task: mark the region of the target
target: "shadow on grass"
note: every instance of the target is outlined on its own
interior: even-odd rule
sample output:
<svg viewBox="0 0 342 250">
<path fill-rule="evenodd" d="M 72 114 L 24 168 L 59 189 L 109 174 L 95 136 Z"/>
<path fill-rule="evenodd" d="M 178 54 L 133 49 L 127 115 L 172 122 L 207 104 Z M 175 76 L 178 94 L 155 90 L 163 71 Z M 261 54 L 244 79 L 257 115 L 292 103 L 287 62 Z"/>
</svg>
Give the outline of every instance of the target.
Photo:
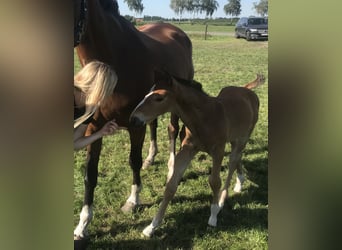
<svg viewBox="0 0 342 250">
<path fill-rule="evenodd" d="M 210 203 L 212 198 L 212 194 L 199 194 L 194 196 L 176 195 L 171 202 L 172 206 L 177 206 L 183 203 L 194 203 L 194 207 L 186 208 L 181 212 L 170 212 L 170 206 L 161 226 L 156 231 L 152 238 L 124 239 L 115 238 L 122 232 L 127 232 L 133 228 L 141 232 L 145 227 L 151 223 L 152 217 L 150 219 L 134 221 L 125 221 L 119 224 L 116 220 L 108 231 L 98 230 L 91 238 L 96 237 L 96 241 L 89 244 L 88 249 L 192 249 L 193 245 L 194 239 L 205 237 L 214 238 L 219 236 L 218 232 L 227 232 L 233 234 L 243 230 L 256 230 L 267 231 L 268 225 L 268 209 L 264 207 L 249 208 L 251 204 L 258 204 L 264 206 L 268 204 L 268 157 L 249 160 L 243 160 L 244 169 L 247 171 L 246 176 L 249 181 L 254 183 L 247 188 L 243 188 L 242 193 L 238 194 L 231 194 L 218 216 L 217 228 L 208 227 L 207 222 L 210 215 Z M 158 198 L 155 203 L 147 204 L 142 204 L 135 212 L 138 217 L 143 210 L 151 208 L 152 206 L 161 202 L 162 198 Z M 208 175 L 204 172 L 197 173 L 191 172 L 181 180 L 197 179 L 200 175 Z M 236 182 L 234 179 L 232 185 Z"/>
<path fill-rule="evenodd" d="M 239 231 L 252 229 L 267 230 L 267 209 L 248 209 L 244 208 L 231 210 L 230 208 L 225 206 L 218 216 L 218 224 L 216 228 L 209 227 L 207 224 L 210 212 L 210 205 L 205 206 L 190 209 L 181 214 L 177 213 L 170 213 L 166 215 L 164 222 L 156 232 L 152 238 L 146 238 L 127 240 L 105 240 L 93 243 L 88 249 L 193 249 L 193 244 L 194 238 L 210 237 L 216 238 L 219 232 L 223 231 L 234 234 Z M 122 223 L 113 225 L 109 233 L 115 237 L 116 232 L 125 231 L 132 227 L 132 223 Z M 135 225 L 141 232 L 144 227 L 148 225 L 151 221 L 143 221 Z M 97 238 L 102 237 L 98 233 Z"/>
</svg>

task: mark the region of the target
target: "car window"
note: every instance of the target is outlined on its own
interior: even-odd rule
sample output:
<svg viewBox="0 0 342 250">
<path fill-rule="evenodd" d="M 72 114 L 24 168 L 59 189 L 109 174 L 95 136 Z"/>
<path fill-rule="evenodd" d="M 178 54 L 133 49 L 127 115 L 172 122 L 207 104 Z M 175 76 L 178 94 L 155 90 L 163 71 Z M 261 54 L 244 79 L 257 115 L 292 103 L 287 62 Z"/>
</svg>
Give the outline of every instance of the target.
<svg viewBox="0 0 342 250">
<path fill-rule="evenodd" d="M 260 18 L 251 18 L 248 20 L 248 24 L 253 25 L 267 24 L 266 19 Z"/>
</svg>

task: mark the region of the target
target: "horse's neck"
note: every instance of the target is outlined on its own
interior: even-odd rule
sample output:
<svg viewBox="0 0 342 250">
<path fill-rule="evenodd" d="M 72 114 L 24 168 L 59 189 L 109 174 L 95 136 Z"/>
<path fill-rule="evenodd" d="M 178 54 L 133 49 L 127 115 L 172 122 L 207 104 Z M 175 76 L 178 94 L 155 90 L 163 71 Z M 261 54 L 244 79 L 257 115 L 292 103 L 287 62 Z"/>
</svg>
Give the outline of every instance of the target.
<svg viewBox="0 0 342 250">
<path fill-rule="evenodd" d="M 212 112 L 213 106 L 214 108 L 216 102 L 215 98 L 206 95 L 197 90 L 191 87 L 187 87 L 180 85 L 182 84 L 177 84 L 176 92 L 175 95 L 177 99 L 176 111 L 177 115 L 181 118 L 184 123 L 190 130 L 194 135 L 198 136 L 197 133 L 201 133 L 198 130 L 200 124 L 206 121 L 206 118 L 209 112 Z"/>
<path fill-rule="evenodd" d="M 88 8 L 87 25 L 86 29 L 88 38 L 91 41 L 95 40 L 100 41 L 106 40 L 109 36 L 108 32 L 108 28 L 107 28 L 109 23 L 107 14 L 105 10 L 103 10 L 101 5 L 99 1 L 97 0 L 88 0 Z M 111 29 L 113 29 L 118 25 L 111 25 Z"/>
<path fill-rule="evenodd" d="M 108 10 L 104 10 L 99 1 L 95 0 L 88 0 L 88 8 L 87 41 L 86 40 L 87 45 L 84 46 L 84 50 L 89 50 L 96 51 L 97 55 L 91 55 L 89 52 L 89 56 L 93 57 L 97 57 L 96 59 L 107 61 L 108 60 L 115 60 L 119 61 L 119 55 L 121 55 L 123 48 L 126 48 L 128 42 L 134 42 L 138 46 L 140 42 L 137 33 L 139 32 L 133 28 L 131 24 L 117 13 L 108 13 L 107 14 Z"/>
</svg>

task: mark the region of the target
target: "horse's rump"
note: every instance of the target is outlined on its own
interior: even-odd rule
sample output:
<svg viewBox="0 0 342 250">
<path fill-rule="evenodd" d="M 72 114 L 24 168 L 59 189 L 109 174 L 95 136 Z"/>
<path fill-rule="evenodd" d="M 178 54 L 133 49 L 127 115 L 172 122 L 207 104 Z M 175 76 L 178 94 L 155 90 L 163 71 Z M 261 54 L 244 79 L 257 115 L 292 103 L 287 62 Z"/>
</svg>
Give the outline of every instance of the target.
<svg viewBox="0 0 342 250">
<path fill-rule="evenodd" d="M 237 128 L 234 130 L 245 131 L 251 131 L 258 120 L 259 102 L 258 96 L 251 90 L 244 87 L 229 86 L 222 89 L 217 97 L 218 101 L 221 102 L 225 109 L 226 115 L 230 119 L 229 123 L 231 123 L 232 127 Z M 239 134 L 241 133 L 237 131 L 231 134 L 241 135 Z"/>
</svg>

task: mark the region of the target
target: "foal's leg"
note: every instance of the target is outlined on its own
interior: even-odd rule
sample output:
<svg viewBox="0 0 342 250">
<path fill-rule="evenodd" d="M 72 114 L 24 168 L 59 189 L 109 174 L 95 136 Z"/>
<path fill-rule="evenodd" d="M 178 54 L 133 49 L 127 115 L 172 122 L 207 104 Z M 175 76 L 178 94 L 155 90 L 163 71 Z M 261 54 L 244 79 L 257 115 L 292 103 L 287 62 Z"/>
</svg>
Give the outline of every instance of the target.
<svg viewBox="0 0 342 250">
<path fill-rule="evenodd" d="M 243 174 L 241 161 L 239 161 L 237 165 L 237 172 L 236 183 L 233 190 L 234 190 L 235 193 L 240 193 L 242 188 L 242 186 L 245 180 L 245 178 Z"/>
<path fill-rule="evenodd" d="M 148 236 L 146 237 L 151 237 L 156 229 L 161 223 L 168 205 L 171 200 L 174 196 L 177 190 L 180 180 L 183 175 L 186 168 L 189 164 L 198 151 L 189 146 L 184 146 L 175 157 L 175 163 L 174 167 L 169 168 L 168 176 L 170 177 L 167 181 L 163 199 L 161 203 L 158 211 L 154 218 L 153 217 L 152 223 L 143 230 L 143 235 Z"/>
<path fill-rule="evenodd" d="M 213 166 L 209 178 L 209 183 L 211 188 L 213 192 L 213 198 L 211 206 L 211 214 L 208 223 L 211 226 L 216 227 L 217 223 L 217 215 L 222 208 L 224 204 L 219 204 L 219 196 L 221 185 L 220 171 L 221 167 L 222 160 L 224 155 L 224 151 L 225 145 L 224 145 L 220 147 L 219 147 L 216 152 L 212 155 L 213 162 Z"/>
<path fill-rule="evenodd" d="M 230 185 L 233 174 L 237 168 L 240 168 L 240 173 L 242 176 L 241 165 L 240 167 L 241 163 L 242 152 L 246 145 L 247 141 L 248 140 L 238 140 L 231 143 L 232 149 L 229 159 L 229 164 L 228 162 L 229 167 L 228 176 L 226 180 L 225 184 L 221 192 L 219 203 L 220 206 L 223 206 L 225 200 L 228 196 L 228 189 Z"/>
<path fill-rule="evenodd" d="M 98 170 L 98 165 L 101 148 L 102 142 L 102 138 L 92 144 L 87 147 L 87 164 L 85 176 L 84 181 L 85 189 L 85 193 L 83 205 L 82 210 L 80 214 L 80 218 L 79 223 L 74 232 L 74 239 L 79 239 L 83 238 L 87 236 L 87 227 L 91 221 L 93 213 L 92 210 L 92 206 L 94 198 L 94 190 L 97 184 Z M 88 130 L 87 134 L 92 131 Z"/>
<path fill-rule="evenodd" d="M 131 212 L 136 206 L 140 204 L 139 194 L 142 188 L 140 173 L 141 168 L 142 164 L 142 148 L 144 140 L 146 130 L 146 126 L 143 127 L 135 128 L 130 127 L 128 131 L 130 135 L 131 149 L 129 159 L 130 166 L 133 172 L 133 183 L 131 187 L 131 193 L 125 204 L 121 209 L 124 212 Z"/>
<path fill-rule="evenodd" d="M 149 153 L 143 164 L 142 169 L 146 169 L 151 165 L 155 162 L 154 161 L 155 157 L 158 152 L 157 143 L 157 119 L 156 119 L 149 124 L 150 130 L 150 142 Z"/>
<path fill-rule="evenodd" d="M 176 140 L 179 130 L 179 117 L 176 115 L 172 113 L 171 114 L 171 120 L 169 125 L 168 128 L 169 141 L 170 141 L 169 149 L 170 155 L 168 163 L 168 168 L 172 167 L 174 164 L 175 160 L 176 144 Z"/>
</svg>

